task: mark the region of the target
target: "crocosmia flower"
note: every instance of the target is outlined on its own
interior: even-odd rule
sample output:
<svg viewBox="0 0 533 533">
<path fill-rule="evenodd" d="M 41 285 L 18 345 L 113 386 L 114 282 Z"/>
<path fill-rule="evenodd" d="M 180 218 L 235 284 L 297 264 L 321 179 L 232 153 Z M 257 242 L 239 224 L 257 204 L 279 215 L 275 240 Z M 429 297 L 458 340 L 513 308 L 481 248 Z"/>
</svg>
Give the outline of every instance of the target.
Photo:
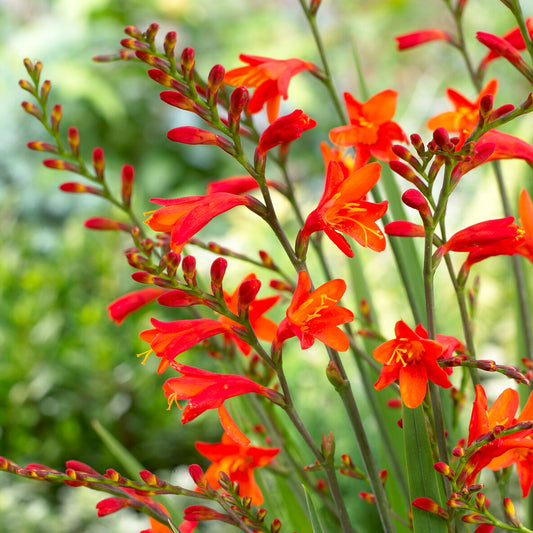
<svg viewBox="0 0 533 533">
<path fill-rule="evenodd" d="M 290 114 L 280 117 L 270 124 L 261 135 L 257 146 L 256 153 L 259 156 L 264 157 L 267 151 L 277 146 L 284 145 L 293 141 L 300 137 L 302 133 L 316 126 L 316 121 L 311 118 L 300 110 L 296 110 Z"/>
<path fill-rule="evenodd" d="M 396 338 L 385 342 L 376 348 L 373 353 L 374 358 L 383 364 L 380 376 L 374 386 L 376 390 L 380 390 L 399 379 L 401 399 L 408 408 L 416 408 L 423 401 L 426 394 L 428 380 L 429 380 L 446 389 L 452 386 L 445 371 L 439 365 L 437 361 L 443 354 L 444 348 L 439 342 L 425 338 L 414 331 L 404 322 L 400 320 L 395 327 Z"/>
<path fill-rule="evenodd" d="M 170 408 L 174 402 L 181 410 L 179 400 L 189 400 L 183 411 L 181 422 L 185 424 L 193 420 L 208 409 L 217 409 L 222 425 L 227 433 L 235 440 L 246 446 L 250 442 L 234 422 L 225 408 L 224 403 L 227 399 L 244 394 L 253 393 L 262 395 L 274 401 L 280 401 L 281 395 L 273 390 L 259 384 L 243 376 L 237 375 L 222 375 L 171 361 L 170 365 L 183 376 L 168 379 L 162 386 Z"/>
<path fill-rule="evenodd" d="M 279 348 L 286 339 L 296 336 L 300 341 L 302 350 L 311 347 L 316 339 L 336 350 L 345 351 L 349 348 L 349 340 L 346 335 L 338 326 L 353 320 L 354 316 L 352 312 L 338 304 L 346 289 L 346 283 L 341 279 L 330 280 L 311 292 L 311 281 L 306 271 L 300 271 L 297 286 L 285 317 L 279 325 L 274 342 L 274 346 Z"/>
<path fill-rule="evenodd" d="M 489 95 L 495 96 L 499 82 L 495 79 L 491 79 L 480 92 L 475 100 L 471 101 L 454 89 L 448 88 L 447 95 L 455 109 L 435 116 L 428 121 L 427 127 L 432 130 L 442 127 L 450 133 L 457 133 L 462 141 L 457 145 L 458 149 L 472 132 L 478 123 L 480 102 L 484 96 Z M 533 163 L 533 146 L 518 138 L 503 132 L 492 129 L 481 136 L 478 143 L 494 143 L 494 149 L 486 161 L 504 159 L 520 158 Z"/>
<path fill-rule="evenodd" d="M 450 33 L 439 29 L 427 29 L 423 30 L 420 30 L 404 34 L 395 37 L 399 50 L 404 50 L 432 41 L 443 40 L 455 44 L 455 39 Z"/>
<path fill-rule="evenodd" d="M 196 442 L 195 446 L 200 454 L 212 461 L 205 474 L 205 478 L 214 489 L 220 488 L 219 481 L 220 472 L 226 473 L 233 482 L 239 482 L 240 497 L 250 497 L 252 505 L 261 505 L 264 500 L 263 495 L 255 480 L 254 470 L 270 463 L 279 452 L 281 448 L 268 448 L 248 445 L 244 446 L 233 439 L 225 432 L 220 443 L 214 444 L 203 442 Z"/>
<path fill-rule="evenodd" d="M 475 478 L 482 468 L 497 470 L 516 464 L 523 496 L 527 496 L 533 483 L 533 441 L 532 437 L 533 429 L 524 429 L 495 439 L 483 445 L 471 456 L 466 467 L 466 476 L 465 483 L 469 484 L 474 482 Z M 468 444 L 470 445 L 476 440 L 499 426 L 504 430 L 520 423 L 533 420 L 533 394 L 530 395 L 526 404 L 517 418 L 516 414 L 519 406 L 519 397 L 518 392 L 512 389 L 505 389 L 489 408 L 485 391 L 481 385 L 476 385 L 476 395 L 473 406 L 469 428 L 469 435 Z"/>
<path fill-rule="evenodd" d="M 295 58 L 282 60 L 265 57 L 241 54 L 238 58 L 249 65 L 227 71 L 223 80 L 230 85 L 237 86 L 255 87 L 255 90 L 248 104 L 248 111 L 253 114 L 261 111 L 266 104 L 268 118 L 271 123 L 278 117 L 281 97 L 287 100 L 289 83 L 292 77 L 306 70 L 313 72 L 317 71 L 318 67 L 312 63 Z"/>
<path fill-rule="evenodd" d="M 383 216 L 387 209 L 387 200 L 377 204 L 364 200 L 368 192 L 376 183 L 380 176 L 381 166 L 377 163 L 370 163 L 354 171 L 350 175 L 346 166 L 335 161 L 331 161 L 328 166 L 324 193 L 316 209 L 310 213 L 300 234 L 300 238 L 308 240 L 310 235 L 317 231 L 324 231 L 329 238 L 349 257 L 353 257 L 353 251 L 341 232 L 353 238 L 361 245 L 376 251 L 384 251 L 386 244 L 385 238 L 375 221 Z"/>
<path fill-rule="evenodd" d="M 523 189 L 520 194 L 519 199 L 519 212 L 520 220 L 524 234 L 524 241 L 518 248 L 517 252 L 533 262 L 533 203 L 527 191 Z"/>
<path fill-rule="evenodd" d="M 249 306 L 248 311 L 248 317 L 252 328 L 257 338 L 269 342 L 273 342 L 278 324 L 263 315 L 279 301 L 280 295 L 275 295 L 266 298 L 254 299 Z M 218 320 L 227 326 L 224 336 L 227 341 L 234 342 L 244 355 L 249 355 L 251 351 L 251 347 L 236 335 L 230 326 L 243 327 L 238 324 L 227 317 L 221 315 Z M 239 285 L 232 294 L 224 292 L 224 299 L 229 310 L 236 315 L 238 315 L 239 298 Z M 249 274 L 242 282 L 255 279 L 255 274 Z"/>
<path fill-rule="evenodd" d="M 121 324 L 125 318 L 145 305 L 153 301 L 166 292 L 168 291 L 165 289 L 154 287 L 148 287 L 125 294 L 112 302 L 108 307 L 108 313 L 111 319 L 118 324 Z"/>
<path fill-rule="evenodd" d="M 253 200 L 249 197 L 223 192 L 219 192 L 203 196 L 194 196 L 175 199 L 152 199 L 151 201 L 163 207 L 151 212 L 149 217 L 145 222 L 155 231 L 170 232 L 170 246 L 174 252 L 180 253 L 187 241 L 215 217 L 239 205 L 250 205 Z"/>
<path fill-rule="evenodd" d="M 354 146 L 356 151 L 356 159 L 355 164 L 356 168 L 367 162 L 372 156 L 379 160 L 387 162 L 397 158 L 392 151 L 393 140 L 407 142 L 407 137 L 398 124 L 392 121 L 396 108 L 397 92 L 393 90 L 385 90 L 375 95 L 364 103 L 359 102 L 350 93 L 345 93 L 344 97 L 350 123 L 344 126 L 337 127 L 331 130 L 329 135 L 331 142 L 339 146 Z"/>
</svg>

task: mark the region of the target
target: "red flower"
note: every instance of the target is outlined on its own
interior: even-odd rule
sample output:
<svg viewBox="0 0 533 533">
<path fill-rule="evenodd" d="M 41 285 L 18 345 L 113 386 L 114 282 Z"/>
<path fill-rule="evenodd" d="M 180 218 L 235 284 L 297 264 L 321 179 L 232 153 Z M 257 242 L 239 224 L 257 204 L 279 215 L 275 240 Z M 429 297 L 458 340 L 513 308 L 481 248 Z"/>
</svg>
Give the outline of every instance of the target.
<svg viewBox="0 0 533 533">
<path fill-rule="evenodd" d="M 465 469 L 465 484 L 472 484 L 482 468 L 486 467 L 492 470 L 498 470 L 516 464 L 524 498 L 528 494 L 533 482 L 533 441 L 531 437 L 533 430 L 529 429 L 497 438 L 481 446 L 469 459 Z M 507 389 L 503 391 L 489 409 L 486 395 L 482 386 L 476 384 L 476 395 L 473 406 L 469 429 L 469 436 L 468 445 L 472 444 L 475 440 L 500 426 L 505 429 L 513 426 L 521 422 L 533 420 L 533 394 L 530 395 L 526 404 L 517 418 L 515 416 L 519 406 L 519 395 L 514 389 Z"/>
<path fill-rule="evenodd" d="M 315 72 L 319 69 L 313 63 L 294 58 L 282 60 L 250 55 L 241 54 L 238 58 L 249 65 L 230 70 L 225 74 L 224 81 L 231 85 L 238 86 L 255 87 L 254 93 L 248 104 L 248 110 L 251 114 L 260 112 L 266 103 L 269 122 L 273 122 L 278 116 L 281 96 L 287 100 L 289 82 L 292 77 L 305 70 Z"/>
<path fill-rule="evenodd" d="M 212 461 L 205 474 L 206 479 L 212 487 L 216 489 L 220 488 L 218 479 L 221 472 L 227 473 L 232 482 L 239 482 L 240 497 L 250 497 L 252 505 L 261 505 L 264 499 L 261 491 L 254 478 L 254 470 L 270 463 L 279 452 L 281 448 L 273 448 L 259 447 L 248 445 L 244 446 L 233 439 L 225 432 L 220 443 L 216 444 L 201 442 L 196 442 L 196 447 L 199 453 Z"/>
<path fill-rule="evenodd" d="M 184 425 L 209 409 L 218 409 L 221 422 L 226 432 L 235 440 L 244 445 L 248 445 L 249 441 L 230 417 L 224 405 L 225 400 L 232 397 L 250 393 L 254 393 L 262 395 L 273 401 L 280 402 L 280 394 L 273 390 L 258 384 L 244 376 L 236 375 L 223 375 L 188 366 L 171 361 L 170 365 L 183 376 L 168 379 L 163 386 L 164 391 L 170 407 L 174 401 L 181 410 L 178 400 L 190 400 L 183 411 L 181 420 Z"/>
<path fill-rule="evenodd" d="M 250 206 L 253 200 L 251 197 L 246 197 L 229 193 L 220 192 L 204 196 L 194 196 L 175 199 L 152 199 L 151 202 L 164 206 L 150 213 L 150 217 L 145 221 L 154 231 L 169 232 L 171 238 L 170 245 L 173 251 L 180 253 L 187 241 L 215 217 L 239 205 Z"/>
<path fill-rule="evenodd" d="M 465 262 L 464 267 L 467 272 L 472 265 L 489 257 L 500 255 L 513 255 L 516 253 L 520 253 L 526 240 L 525 231 L 516 224 L 513 217 L 508 217 L 500 219 L 490 220 L 475 224 L 457 232 L 443 245 L 442 249 L 443 253 L 451 251 L 462 252 L 470 252 Z"/>
<path fill-rule="evenodd" d="M 474 129 L 478 123 L 480 102 L 485 95 L 495 96 L 499 82 L 495 79 L 491 79 L 481 91 L 475 101 L 471 101 L 453 89 L 447 88 L 447 96 L 455 108 L 455 111 L 444 112 L 428 120 L 427 127 L 432 130 L 442 127 L 451 133 L 458 133 L 461 141 L 457 146 L 458 150 Z M 500 159 L 520 158 L 533 163 L 533 147 L 520 139 L 511 135 L 495 130 L 490 130 L 481 136 L 478 143 L 494 143 L 494 151 L 485 161 Z"/>
<path fill-rule="evenodd" d="M 159 363 L 158 374 L 163 372 L 175 358 L 178 355 L 194 346 L 200 342 L 210 337 L 228 331 L 228 326 L 214 319 L 205 318 L 201 319 L 180 320 L 171 322 L 164 322 L 154 319 L 150 320 L 155 329 L 150 329 L 142 331 L 139 336 L 145 341 L 150 343 L 150 349 L 142 354 L 147 356 L 153 352 L 163 360 Z"/>
<path fill-rule="evenodd" d="M 108 312 L 111 319 L 118 324 L 121 324 L 126 317 L 148 303 L 154 300 L 167 291 L 161 288 L 155 288 L 149 287 L 128 293 L 120 297 L 108 305 Z"/>
<path fill-rule="evenodd" d="M 376 348 L 373 353 L 374 358 L 384 364 L 377 382 L 374 386 L 376 390 L 380 390 L 399 379 L 401 397 L 405 405 L 410 408 L 416 408 L 423 400 L 426 394 L 428 379 L 444 388 L 448 388 L 452 386 L 445 371 L 437 364 L 437 359 L 442 356 L 444 349 L 443 345 L 436 341 L 427 339 L 427 334 L 421 336 L 425 331 L 418 328 L 418 333 L 414 331 L 401 320 L 396 323 L 395 330 L 396 338 L 385 342 Z"/>
<path fill-rule="evenodd" d="M 376 204 L 364 200 L 366 195 L 379 179 L 381 167 L 378 163 L 371 163 L 360 168 L 349 174 L 347 168 L 342 164 L 332 160 L 328 166 L 324 192 L 316 209 L 309 214 L 300 235 L 303 239 L 308 240 L 310 235 L 317 231 L 324 231 L 340 250 L 350 257 L 354 255 L 350 246 L 346 240 L 340 233 L 348 235 L 353 238 L 361 245 L 376 251 L 383 251 L 386 245 L 385 237 L 375 222 L 385 214 L 388 205 L 386 201 Z"/>
<path fill-rule="evenodd" d="M 526 48 L 525 42 L 519 27 L 517 26 L 502 36 L 501 38 L 509 43 L 513 47 L 518 50 L 525 50 Z M 485 69 L 488 64 L 495 59 L 501 56 L 494 51 L 490 50 L 480 63 L 480 68 Z M 530 16 L 525 20 L 530 37 L 533 36 L 533 20 Z"/>
<path fill-rule="evenodd" d="M 316 122 L 300 110 L 296 110 L 290 114 L 280 117 L 270 124 L 261 135 L 259 141 L 256 151 L 257 156 L 264 157 L 267 151 L 277 146 L 286 144 L 293 141 L 301 136 L 303 132 L 308 130 L 316 126 Z"/>
<path fill-rule="evenodd" d="M 349 118 L 350 124 L 332 129 L 329 134 L 331 142 L 339 146 L 354 146 L 356 151 L 356 168 L 360 167 L 369 160 L 371 156 L 386 162 L 397 158 L 391 150 L 393 141 L 397 140 L 407 142 L 407 137 L 398 124 L 392 121 L 396 108 L 397 92 L 393 90 L 385 90 L 375 95 L 364 103 L 359 102 L 349 93 L 344 94 L 345 102 Z"/>
<path fill-rule="evenodd" d="M 424 43 L 439 40 L 443 40 L 455 44 L 455 39 L 450 33 L 437 29 L 425 29 L 400 35 L 395 37 L 399 50 L 403 50 L 417 46 Z"/>
<path fill-rule="evenodd" d="M 524 234 L 524 241 L 517 249 L 517 253 L 526 257 L 529 261 L 533 262 L 533 203 L 527 191 L 523 189 L 520 194 L 519 199 L 519 212 L 520 220 Z"/>
<path fill-rule="evenodd" d="M 263 315 L 279 301 L 280 296 L 276 295 L 270 297 L 259 299 L 254 299 L 249 306 L 248 313 L 250 324 L 257 338 L 268 342 L 272 342 L 275 336 L 277 324 Z M 251 347 L 242 340 L 233 332 L 232 327 L 241 327 L 240 325 L 225 316 L 221 315 L 218 320 L 228 328 L 224 334 L 225 340 L 234 342 L 244 355 L 249 355 L 251 351 Z M 244 279 L 231 295 L 225 292 L 224 293 L 225 302 L 229 310 L 236 315 L 238 315 L 239 299 L 239 291 L 242 284 L 247 281 L 257 279 L 255 274 L 249 274 Z"/>
<path fill-rule="evenodd" d="M 311 292 L 311 281 L 306 271 L 299 271 L 298 283 L 291 302 L 286 312 L 286 316 L 279 325 L 274 342 L 275 347 L 281 347 L 282 343 L 289 338 L 296 336 L 300 341 L 302 350 L 313 346 L 315 338 L 336 350 L 345 351 L 349 348 L 349 340 L 345 333 L 337 326 L 352 321 L 354 317 L 352 312 L 345 308 L 337 305 L 346 290 L 346 283 L 340 279 L 331 280 Z"/>
</svg>

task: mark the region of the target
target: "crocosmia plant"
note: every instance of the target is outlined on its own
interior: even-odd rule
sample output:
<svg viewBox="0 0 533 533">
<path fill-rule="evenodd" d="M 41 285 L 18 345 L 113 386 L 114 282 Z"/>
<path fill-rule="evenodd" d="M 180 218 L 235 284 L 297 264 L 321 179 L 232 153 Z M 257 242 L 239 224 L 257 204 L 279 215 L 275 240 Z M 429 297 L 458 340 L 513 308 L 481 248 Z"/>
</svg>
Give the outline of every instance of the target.
<svg viewBox="0 0 533 533">
<path fill-rule="evenodd" d="M 119 463 L 100 473 L 79 457 L 65 465 L 17 464 L 17 457 L 0 458 L 0 469 L 14 476 L 100 491 L 96 515 L 103 517 L 128 508 L 147 515 L 144 532 L 216 531 L 326 533 L 488 533 L 492 531 L 533 532 L 533 397 L 531 393 L 533 374 L 533 119 L 533 7 L 529 0 L 447 0 L 431 2 L 435 27 L 419 29 L 400 16 L 393 28 L 375 29 L 373 47 L 393 47 L 398 61 L 438 62 L 442 80 L 410 82 L 416 97 L 384 67 L 378 75 L 367 73 L 355 42 L 346 37 L 344 55 L 330 52 L 321 26 L 342 15 L 343 4 L 325 0 L 280 1 L 278 17 L 296 10 L 310 32 L 302 57 L 273 57 L 250 42 L 224 67 L 215 48 L 196 61 L 194 43 L 182 40 L 180 30 L 163 32 L 155 21 L 146 28 L 127 26 L 119 50 L 97 50 L 96 62 L 128 62 L 120 68 L 146 71 L 145 87 L 161 91 L 155 103 L 176 119 L 172 128 L 151 124 L 167 150 L 216 152 L 233 164 L 234 175 L 221 173 L 183 193 L 151 188 L 158 176 L 144 176 L 126 160 L 118 171 L 107 170 L 104 148 L 80 149 L 83 128 L 69 125 L 40 61 L 25 59 L 23 110 L 42 125 L 42 138 L 27 144 L 59 178 L 61 190 L 77 202 L 81 195 L 93 195 L 113 205 L 114 212 L 85 220 L 86 229 L 121 233 L 127 249 L 118 251 L 131 267 L 131 290 L 103 302 L 117 329 L 140 309 L 150 318 L 123 355 L 135 358 L 134 345 L 142 344 L 137 370 L 161 375 L 161 389 L 140 392 L 158 398 L 184 440 L 190 439 L 195 458 L 187 462 L 178 452 L 168 470 L 180 467 L 187 473 L 178 481 L 145 469 L 135 473 Z M 348 10 L 399 9 L 399 2 L 351 2 Z M 209 420 L 211 434 L 197 438 L 198 419 Z M 510 21 L 502 32 L 485 23 L 491 18 Z M 128 457 L 120 441 L 109 434 L 105 442 Z M 304 91 L 320 94 L 320 110 Z M 99 520 L 120 520 L 121 514 Z"/>
</svg>

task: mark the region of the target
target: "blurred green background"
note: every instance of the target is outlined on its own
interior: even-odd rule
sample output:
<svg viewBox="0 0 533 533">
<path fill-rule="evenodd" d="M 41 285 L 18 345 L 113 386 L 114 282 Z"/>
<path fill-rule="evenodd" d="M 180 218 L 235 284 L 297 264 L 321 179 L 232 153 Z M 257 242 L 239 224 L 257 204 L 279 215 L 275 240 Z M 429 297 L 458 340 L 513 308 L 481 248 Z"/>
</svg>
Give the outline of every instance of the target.
<svg viewBox="0 0 533 533">
<path fill-rule="evenodd" d="M 63 125 L 79 127 L 83 152 L 88 158 L 93 147 L 104 147 L 109 181 L 118 185 L 120 168 L 125 162 L 136 166 L 135 207 L 139 215 L 150 208 L 149 197 L 201 194 L 208 181 L 241 172 L 214 147 L 180 147 L 166 140 L 168 128 L 191 123 L 190 117 L 160 102 L 159 89 L 147 76 L 141 63 L 94 64 L 91 56 L 117 51 L 124 27 L 133 24 L 144 30 L 150 22 L 159 21 L 162 36 L 171 29 L 178 32 L 178 50 L 190 45 L 196 49 L 197 67 L 204 77 L 215 62 L 229 69 L 238 66 L 238 53 L 319 60 L 297 0 L 160 0 L 156 1 L 114 0 L 0 0 L 0 24 L 4 29 L 0 46 L 0 97 L 3 104 L 0 150 L 0 217 L 3 227 L 0 251 L 0 453 L 19 463 L 38 462 L 61 468 L 66 460 L 76 458 L 101 471 L 118 465 L 90 425 L 97 419 L 150 470 L 169 472 L 180 465 L 199 461 L 192 444 L 195 439 L 215 441 L 221 432 L 215 418 L 201 417 L 183 431 L 176 412 L 168 413 L 161 386 L 166 377 L 156 375 L 154 361 L 142 367 L 134 354 L 146 350 L 137 333 L 148 327 L 152 309 L 142 310 L 118 327 L 107 319 L 106 304 L 135 287 L 122 251 L 131 244 L 125 236 L 87 231 L 82 222 L 90 216 L 115 214 L 95 198 L 67 195 L 57 190 L 59 184 L 72 178 L 42 167 L 40 154 L 25 149 L 28 140 L 48 140 L 40 124 L 21 110 L 19 101 L 30 98 L 16 84 L 24 76 L 23 57 L 44 62 L 43 79 L 53 80 L 51 102 L 63 104 Z M 400 91 L 397 119 L 408 133 L 423 130 L 427 117 L 448 108 L 443 89 L 449 84 L 475 98 L 458 56 L 437 42 L 399 55 L 393 36 L 424 27 L 451 27 L 441 0 L 344 0 L 333 2 L 324 0 L 319 21 L 339 90 L 360 94 L 351 50 L 356 45 L 371 94 L 390 87 Z M 147 522 L 132 515 L 96 520 L 93 505 L 101 496 L 0 475 L 0 532 L 116 532 L 141 530 Z M 296 149 L 292 170 L 311 207 L 322 192 L 323 173 L 318 144 L 337 123 L 323 87 L 304 74 L 294 79 L 284 109 L 302 108 L 318 121 L 318 128 L 306 134 L 306 144 Z M 388 332 L 396 320 L 407 312 L 388 258 L 365 256 L 364 261 L 380 280 L 375 296 Z M 458 228 L 480 220 L 486 207 L 486 197 L 475 194 L 482 178 L 486 194 L 495 195 L 492 178 L 481 174 L 465 183 L 455 205 Z M 505 326 L 497 333 L 491 328 L 495 317 L 512 322 L 514 315 L 502 313 L 502 302 L 513 299 L 490 284 L 478 332 L 492 346 L 513 345 Z M 512 26 L 512 19 L 497 0 L 492 9 L 483 9 L 488 0 L 470 0 L 469 29 L 502 33 Z M 528 88 L 507 65 L 498 63 L 493 74 L 506 77 L 500 102 L 518 103 Z M 319 432 L 323 405 L 317 402 L 313 381 L 303 380 L 299 394 L 305 414 Z M 528 178 L 523 165 L 511 162 L 506 165 L 512 197 Z M 447 312 L 454 300 L 441 301 L 447 334 L 461 334 L 456 321 Z M 258 234 L 255 242 L 243 236 L 248 252 L 264 246 L 266 236 Z M 508 263 L 496 258 L 489 270 L 504 277 Z M 324 362 L 315 355 L 304 363 L 321 374 Z M 470 44 L 477 59 L 485 52 L 470 34 Z M 247 267 L 234 263 L 233 280 L 248 272 Z M 239 241 L 238 216 L 231 227 L 230 240 Z M 295 377 L 300 372 L 301 360 L 288 365 Z M 527 120 L 518 123 L 518 134 L 527 131 Z M 368 420 L 369 430 L 374 432 L 376 421 Z M 500 216 L 496 202 L 493 217 Z"/>
</svg>

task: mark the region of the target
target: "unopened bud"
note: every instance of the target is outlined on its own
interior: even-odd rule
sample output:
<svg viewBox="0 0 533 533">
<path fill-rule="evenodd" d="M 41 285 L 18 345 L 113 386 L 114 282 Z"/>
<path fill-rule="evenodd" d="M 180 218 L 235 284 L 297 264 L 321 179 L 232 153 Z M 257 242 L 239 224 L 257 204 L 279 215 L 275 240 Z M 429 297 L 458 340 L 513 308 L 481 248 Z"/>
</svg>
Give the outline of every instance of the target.
<svg viewBox="0 0 533 533">
<path fill-rule="evenodd" d="M 280 530 L 282 525 L 280 520 L 277 518 L 276 518 L 271 522 L 270 531 L 272 533 L 279 533 Z"/>
<path fill-rule="evenodd" d="M 488 120 L 490 115 L 492 111 L 494 96 L 490 93 L 485 95 L 480 99 L 479 106 L 479 115 L 480 121 L 484 124 Z"/>
<path fill-rule="evenodd" d="M 504 510 L 507 518 L 512 525 L 518 528 L 520 528 L 522 524 L 518 518 L 516 512 L 513 502 L 510 498 L 506 497 L 503 502 Z"/>
<path fill-rule="evenodd" d="M 348 383 L 343 377 L 337 365 L 332 361 L 330 361 L 326 369 L 326 375 L 331 384 L 334 386 L 337 391 L 344 389 L 348 384 Z"/>
<path fill-rule="evenodd" d="M 174 52 L 177 41 L 177 35 L 175 31 L 171 31 L 166 34 L 164 41 L 164 46 L 165 54 L 172 62 L 174 59 Z"/>
<path fill-rule="evenodd" d="M 65 182 L 59 186 L 60 190 L 64 192 L 71 193 L 87 193 L 100 196 L 104 195 L 103 189 L 101 189 L 83 184 L 78 182 Z"/>
<path fill-rule="evenodd" d="M 135 174 L 134 168 L 130 165 L 127 164 L 122 167 L 121 176 L 121 194 L 123 201 L 124 207 L 130 207 L 131 203 L 131 198 L 133 185 Z"/>
<path fill-rule="evenodd" d="M 29 102 L 25 101 L 24 100 L 21 104 L 23 109 L 29 114 L 35 116 L 38 120 L 42 120 L 43 115 L 41 111 L 33 104 Z"/>
<path fill-rule="evenodd" d="M 228 112 L 228 119 L 230 126 L 238 124 L 241 114 L 246 107 L 248 103 L 250 98 L 249 93 L 246 87 L 241 86 L 234 89 L 230 97 L 230 104 Z"/>
<path fill-rule="evenodd" d="M 242 282 L 238 290 L 238 313 L 241 318 L 243 318 L 247 315 L 250 305 L 254 300 L 261 286 L 260 280 L 256 279 L 250 279 Z"/>
<path fill-rule="evenodd" d="M 186 80 L 191 80 L 192 76 L 191 74 L 194 67 L 195 61 L 194 56 L 195 58 L 195 53 L 193 48 L 188 47 L 183 50 L 181 57 L 181 65 L 183 74 Z"/>
<path fill-rule="evenodd" d="M 376 502 L 375 497 L 374 495 L 368 492 L 363 491 L 359 493 L 359 497 L 369 504 L 375 505 Z"/>
<path fill-rule="evenodd" d="M 211 288 L 212 294 L 216 297 L 223 298 L 223 293 L 222 284 L 225 273 L 228 265 L 227 260 L 221 257 L 219 257 L 212 263 L 210 272 L 211 278 Z"/>
<path fill-rule="evenodd" d="M 98 180 L 103 181 L 104 179 L 104 171 L 105 163 L 104 152 L 102 148 L 97 147 L 93 150 L 92 155 L 92 163 Z"/>
<path fill-rule="evenodd" d="M 197 287 L 196 274 L 196 260 L 194 256 L 190 256 L 183 257 L 182 264 L 182 269 L 185 281 L 189 286 L 193 287 Z"/>
<path fill-rule="evenodd" d="M 411 144 L 415 149 L 419 155 L 420 156 L 424 155 L 425 151 L 425 147 L 420 135 L 416 134 L 412 134 L 410 137 Z"/>
<path fill-rule="evenodd" d="M 58 132 L 59 128 L 59 126 L 62 116 L 62 109 L 60 105 L 56 104 L 53 108 L 50 117 L 51 128 L 54 132 Z"/>
<path fill-rule="evenodd" d="M 80 173 L 81 169 L 79 165 L 58 159 L 46 159 L 42 161 L 43 165 L 49 168 L 57 170 L 61 170 L 70 171 L 76 173 Z"/>
<path fill-rule="evenodd" d="M 225 70 L 223 66 L 218 64 L 213 66 L 209 73 L 207 81 L 207 100 L 209 105 L 213 105 L 216 100 L 216 96 L 224 80 Z"/>
<path fill-rule="evenodd" d="M 330 431 L 328 435 L 323 435 L 321 443 L 321 450 L 325 460 L 332 463 L 334 459 L 335 447 L 335 439 L 333 433 Z"/>
<path fill-rule="evenodd" d="M 450 140 L 449 135 L 446 129 L 442 127 L 440 127 L 433 131 L 433 140 L 439 148 L 443 149 L 449 144 Z"/>
<path fill-rule="evenodd" d="M 455 476 L 454 472 L 449 465 L 443 462 L 439 462 L 433 465 L 435 470 L 447 478 L 451 480 L 453 480 Z"/>
<path fill-rule="evenodd" d="M 432 225 L 432 217 L 429 205 L 426 199 L 419 190 L 415 189 L 409 189 L 403 193 L 402 198 L 402 202 L 409 207 L 418 211 L 425 225 Z"/>
<path fill-rule="evenodd" d="M 429 170 L 428 175 L 428 180 L 430 183 L 433 182 L 437 175 L 440 169 L 443 165 L 445 162 L 445 158 L 441 155 L 437 155 L 434 159 L 434 160 Z"/>
<path fill-rule="evenodd" d="M 412 501 L 412 506 L 416 508 L 436 515 L 445 520 L 449 520 L 449 513 L 445 509 L 441 507 L 434 501 L 430 498 L 424 497 L 419 497 Z"/>
<path fill-rule="evenodd" d="M 198 488 L 203 489 L 207 488 L 207 482 L 205 478 L 204 473 L 200 466 L 195 464 L 189 466 L 189 474 L 194 482 Z"/>
<path fill-rule="evenodd" d="M 149 43 L 153 43 L 155 39 L 157 33 L 159 29 L 159 25 L 155 22 L 150 24 L 144 33 L 145 38 Z"/>
<path fill-rule="evenodd" d="M 78 131 L 76 127 L 72 126 L 68 128 L 67 136 L 67 140 L 72 153 L 75 157 L 79 156 L 80 137 Z"/>
<path fill-rule="evenodd" d="M 45 80 L 42 85 L 40 91 L 41 102 L 46 103 L 51 89 L 51 84 L 50 80 Z"/>
<path fill-rule="evenodd" d="M 115 220 L 104 217 L 94 217 L 86 220 L 84 224 L 86 228 L 98 230 L 119 230 L 124 231 L 129 233 L 131 231 L 132 227 L 128 224 L 123 223 Z"/>
<path fill-rule="evenodd" d="M 388 471 L 385 469 L 384 469 L 379 472 L 379 477 L 382 483 L 384 486 L 388 478 Z"/>
</svg>

